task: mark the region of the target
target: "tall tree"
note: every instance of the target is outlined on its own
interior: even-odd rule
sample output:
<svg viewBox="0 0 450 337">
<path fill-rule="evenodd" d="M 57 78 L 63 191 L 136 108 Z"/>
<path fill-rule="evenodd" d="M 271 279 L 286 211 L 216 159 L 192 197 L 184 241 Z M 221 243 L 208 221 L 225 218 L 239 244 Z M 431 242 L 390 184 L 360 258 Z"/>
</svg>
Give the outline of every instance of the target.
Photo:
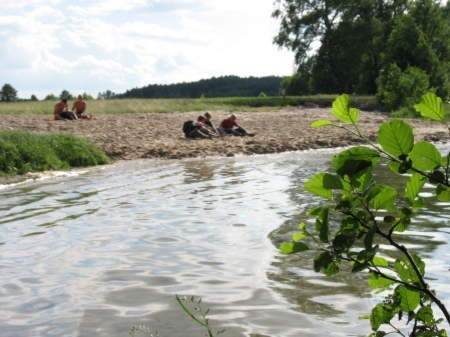
<svg viewBox="0 0 450 337">
<path fill-rule="evenodd" d="M 297 64 L 301 64 L 308 59 L 312 44 L 320 41 L 335 27 L 344 11 L 353 0 L 275 0 L 276 7 L 272 14 L 272 16 L 280 20 L 280 29 L 273 42 L 281 47 L 286 47 L 294 51 Z"/>
<path fill-rule="evenodd" d="M 10 102 L 11 101 L 15 101 L 17 98 L 17 90 L 10 84 L 7 83 L 3 85 L 1 92 L 1 101 L 6 101 Z"/>
<path fill-rule="evenodd" d="M 410 11 L 397 19 L 387 41 L 384 57 L 384 62 L 387 67 L 395 62 L 403 71 L 409 67 L 415 67 L 421 69 L 429 75 L 430 81 L 430 86 L 435 89 L 438 95 L 445 99 L 449 97 L 450 91 L 450 18 L 449 3 L 446 8 L 441 7 L 440 2 L 436 0 L 418 0 L 413 2 Z"/>
<path fill-rule="evenodd" d="M 73 97 L 71 93 L 67 90 L 63 89 L 59 96 L 60 99 L 73 99 Z"/>
</svg>

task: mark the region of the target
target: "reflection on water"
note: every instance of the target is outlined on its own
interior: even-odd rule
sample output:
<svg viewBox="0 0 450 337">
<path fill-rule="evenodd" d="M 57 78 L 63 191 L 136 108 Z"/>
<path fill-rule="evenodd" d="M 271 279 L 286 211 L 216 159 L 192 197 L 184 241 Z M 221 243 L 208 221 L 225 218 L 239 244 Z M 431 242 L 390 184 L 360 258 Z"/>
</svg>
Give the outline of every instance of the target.
<svg viewBox="0 0 450 337">
<path fill-rule="evenodd" d="M 354 318 L 368 311 L 374 302 L 362 276 L 342 274 L 328 279 L 311 270 L 311 256 L 280 256 L 273 245 L 288 237 L 294 225 L 306 218 L 306 210 L 318 201 L 303 192 L 301 186 L 315 171 L 327 169 L 329 153 L 317 151 L 313 154 L 305 153 L 222 159 L 192 160 L 174 162 L 140 161 L 119 163 L 108 167 L 92 169 L 75 177 L 56 177 L 46 180 L 26 183 L 0 190 L 0 337 L 28 336 L 127 336 L 131 325 L 142 323 L 159 332 L 160 336 L 200 336 L 203 332 L 178 308 L 174 294 L 201 296 L 206 306 L 211 308 L 213 322 L 226 328 L 225 336 L 362 336 L 368 334 L 368 323 Z M 448 281 L 448 239 L 449 205 L 435 203 L 406 234 L 410 243 L 427 257 L 431 277 L 436 279 L 437 289 L 449 297 L 445 285 Z"/>
</svg>

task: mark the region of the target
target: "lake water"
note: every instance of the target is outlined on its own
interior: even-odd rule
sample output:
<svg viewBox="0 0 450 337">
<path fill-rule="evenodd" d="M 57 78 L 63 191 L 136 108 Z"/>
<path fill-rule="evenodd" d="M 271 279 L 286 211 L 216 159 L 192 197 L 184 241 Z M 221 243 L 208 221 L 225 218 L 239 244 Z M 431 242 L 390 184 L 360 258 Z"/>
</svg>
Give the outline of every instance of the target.
<svg viewBox="0 0 450 337">
<path fill-rule="evenodd" d="M 0 337 L 55 336 L 129 336 L 130 327 L 143 324 L 150 334 L 166 337 L 204 336 L 204 332 L 182 312 L 175 299 L 175 294 L 200 296 L 203 309 L 209 308 L 212 325 L 227 330 L 220 336 L 366 336 L 369 332 L 369 323 L 356 317 L 367 314 L 376 301 L 362 275 L 341 275 L 331 278 L 313 272 L 311 256 L 281 256 L 273 244 L 289 238 L 288 231 L 299 222 L 306 219 L 306 211 L 319 201 L 303 191 L 302 184 L 315 172 L 327 169 L 332 152 L 324 150 L 311 152 L 249 157 L 176 161 L 134 161 L 69 173 L 0 189 Z M 419 217 L 408 232 L 403 233 L 409 244 L 426 258 L 428 276 L 441 297 L 450 303 L 449 274 L 450 204 L 427 201 L 431 208 Z"/>
</svg>

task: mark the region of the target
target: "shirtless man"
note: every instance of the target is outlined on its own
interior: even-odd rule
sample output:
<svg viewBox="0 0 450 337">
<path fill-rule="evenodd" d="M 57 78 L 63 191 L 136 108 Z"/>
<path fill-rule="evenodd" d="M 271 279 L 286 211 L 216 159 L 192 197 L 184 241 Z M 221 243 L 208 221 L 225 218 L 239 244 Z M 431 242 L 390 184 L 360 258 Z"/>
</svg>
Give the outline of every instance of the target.
<svg viewBox="0 0 450 337">
<path fill-rule="evenodd" d="M 86 102 L 83 101 L 83 99 L 82 95 L 78 95 L 77 99 L 73 104 L 72 110 L 76 115 L 79 118 L 87 119 L 91 119 L 91 116 L 84 114 L 83 114 L 86 110 L 87 106 Z"/>
<path fill-rule="evenodd" d="M 77 119 L 76 115 L 72 112 L 68 110 L 68 108 L 67 99 L 62 99 L 61 101 L 57 103 L 54 107 L 54 119 L 57 120 L 72 120 Z"/>
</svg>

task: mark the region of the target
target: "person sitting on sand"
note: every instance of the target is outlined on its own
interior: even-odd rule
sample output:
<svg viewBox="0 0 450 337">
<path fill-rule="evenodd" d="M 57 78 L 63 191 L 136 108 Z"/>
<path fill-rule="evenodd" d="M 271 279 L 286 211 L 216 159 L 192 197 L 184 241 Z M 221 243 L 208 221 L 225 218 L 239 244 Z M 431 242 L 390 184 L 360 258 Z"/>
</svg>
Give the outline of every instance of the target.
<svg viewBox="0 0 450 337">
<path fill-rule="evenodd" d="M 77 118 L 82 119 L 92 119 L 92 116 L 90 115 L 85 114 L 85 113 L 87 106 L 86 102 L 84 101 L 82 95 L 78 95 L 77 99 L 73 104 L 72 111 L 76 114 Z"/>
<path fill-rule="evenodd" d="M 253 136 L 256 134 L 247 132 L 245 129 L 238 125 L 236 121 L 237 117 L 233 114 L 230 115 L 230 116 L 222 121 L 218 129 L 219 133 L 222 135 L 246 136 Z"/>
<path fill-rule="evenodd" d="M 67 99 L 62 99 L 61 101 L 57 103 L 54 107 L 54 119 L 57 120 L 73 120 L 77 119 L 76 115 L 72 112 L 68 110 L 68 108 Z"/>
<path fill-rule="evenodd" d="M 214 136 L 220 136 L 220 134 L 216 128 L 215 127 L 211 120 L 212 118 L 211 114 L 209 112 L 205 112 L 203 116 L 204 117 L 203 124 L 209 129 L 211 134 Z"/>
<path fill-rule="evenodd" d="M 191 120 L 187 121 L 183 124 L 183 131 L 186 137 L 186 138 L 195 139 L 210 139 L 214 136 L 213 135 L 209 129 L 208 129 L 204 123 L 205 119 L 206 120 L 204 116 L 199 116 L 196 122 Z"/>
</svg>

